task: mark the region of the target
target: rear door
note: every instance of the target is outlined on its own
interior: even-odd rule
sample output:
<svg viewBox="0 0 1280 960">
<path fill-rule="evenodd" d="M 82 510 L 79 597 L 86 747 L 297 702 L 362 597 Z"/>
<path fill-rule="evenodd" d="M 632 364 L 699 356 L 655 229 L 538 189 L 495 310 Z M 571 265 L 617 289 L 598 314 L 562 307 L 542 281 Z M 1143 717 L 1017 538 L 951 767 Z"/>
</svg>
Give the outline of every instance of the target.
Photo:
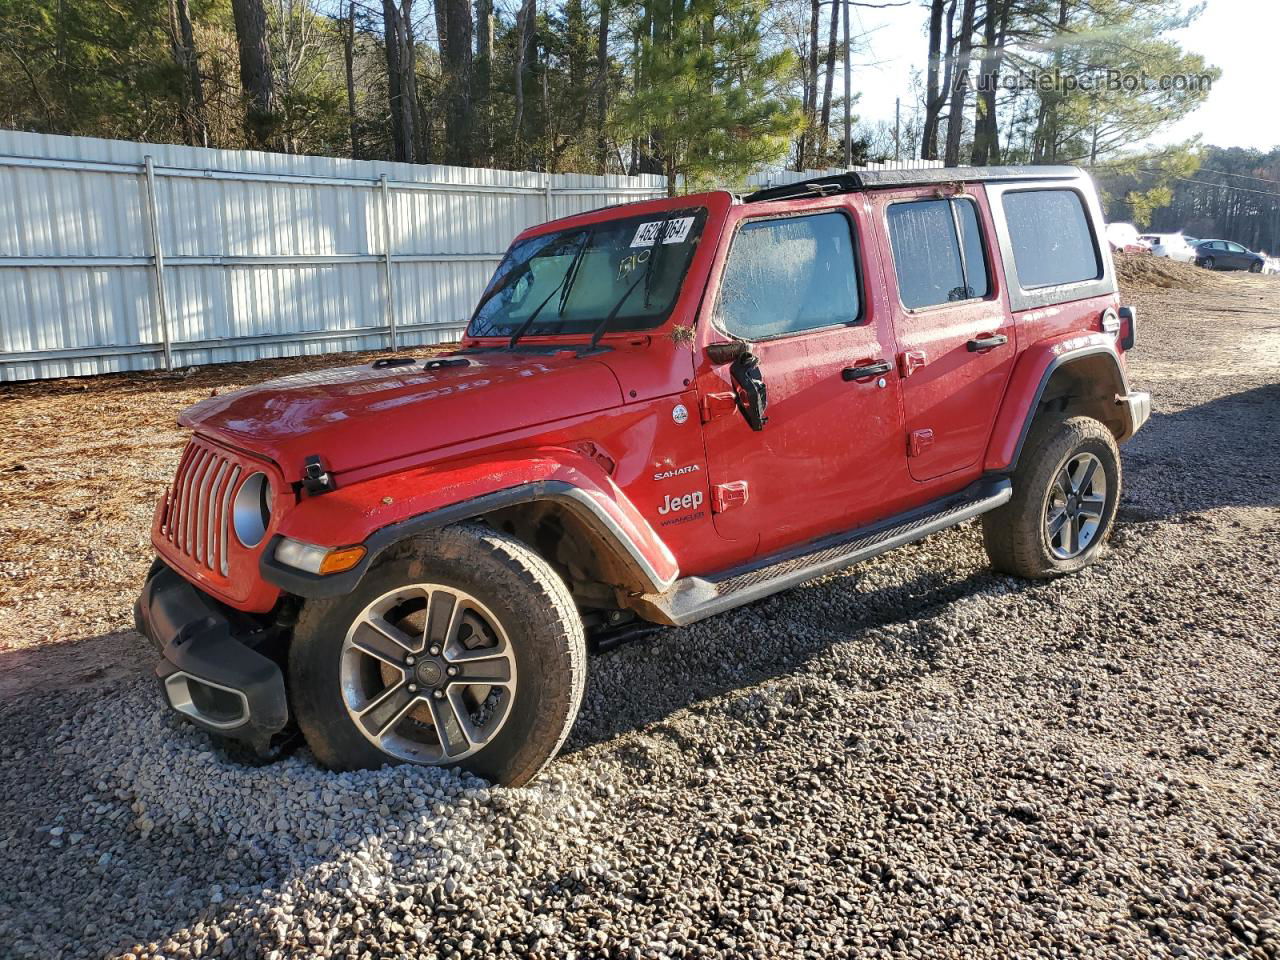
<svg viewBox="0 0 1280 960">
<path fill-rule="evenodd" d="M 965 193 L 940 197 L 935 187 L 877 195 L 878 225 L 886 232 L 881 251 L 889 263 L 890 293 L 899 351 L 895 359 L 901 381 L 909 472 L 917 482 L 953 474 L 967 474 L 978 470 L 1016 353 L 1014 326 L 991 267 L 990 217 L 982 187 L 970 188 Z"/>
<path fill-rule="evenodd" d="M 721 250 L 706 301 L 708 314 L 700 324 L 710 342 L 739 339 L 750 343 L 768 392 L 767 425 L 753 431 L 732 403 L 729 366 L 702 359 L 698 378 L 717 532 L 731 540 L 759 539 L 757 551 L 765 553 L 869 522 L 892 510 L 906 480 L 891 315 L 875 292 L 879 274 L 874 251 L 861 240 L 863 215 L 845 199 L 796 211 L 794 204 L 738 208 L 729 225 L 727 250 Z M 879 366 L 883 368 L 857 376 L 858 369 Z"/>
</svg>

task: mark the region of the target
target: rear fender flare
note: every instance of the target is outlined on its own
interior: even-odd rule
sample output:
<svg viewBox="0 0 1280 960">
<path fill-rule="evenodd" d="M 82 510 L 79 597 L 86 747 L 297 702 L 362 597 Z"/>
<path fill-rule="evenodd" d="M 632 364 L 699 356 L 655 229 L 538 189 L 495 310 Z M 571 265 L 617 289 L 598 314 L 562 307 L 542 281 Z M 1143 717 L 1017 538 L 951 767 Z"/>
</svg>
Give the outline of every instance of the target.
<svg viewBox="0 0 1280 960">
<path fill-rule="evenodd" d="M 1069 365 L 1091 357 L 1104 357 L 1113 375 L 1118 408 L 1117 418 L 1127 416 L 1127 409 L 1118 399 L 1130 392 L 1123 362 L 1112 337 L 1101 333 L 1073 336 L 1032 346 L 1023 354 L 1012 375 L 988 447 L 984 467 L 988 473 L 1007 473 L 1014 469 L 1042 400 L 1055 372 Z M 1127 428 L 1117 439 L 1123 439 L 1133 431 Z"/>
<path fill-rule="evenodd" d="M 340 596 L 353 590 L 370 566 L 393 544 L 430 530 L 480 517 L 493 511 L 536 502 L 554 502 L 585 524 L 628 570 L 641 592 L 662 592 L 679 577 L 679 565 L 667 546 L 600 464 L 576 451 L 542 449 L 524 457 L 509 453 L 502 459 L 449 465 L 447 469 L 423 469 L 367 481 L 315 497 L 306 497 L 283 519 L 279 529 L 261 555 L 261 575 L 287 592 L 308 598 Z M 321 577 L 280 564 L 274 560 L 275 545 L 282 535 L 325 546 L 364 545 L 368 552 L 358 566 L 348 572 Z"/>
</svg>

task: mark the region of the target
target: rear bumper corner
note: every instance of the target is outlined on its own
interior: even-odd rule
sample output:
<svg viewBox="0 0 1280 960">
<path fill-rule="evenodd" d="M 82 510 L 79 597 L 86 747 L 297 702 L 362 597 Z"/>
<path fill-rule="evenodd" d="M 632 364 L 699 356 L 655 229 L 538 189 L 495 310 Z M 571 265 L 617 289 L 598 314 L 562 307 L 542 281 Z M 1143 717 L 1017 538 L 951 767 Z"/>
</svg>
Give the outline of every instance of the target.
<svg viewBox="0 0 1280 960">
<path fill-rule="evenodd" d="M 1126 429 L 1124 435 L 1118 439 L 1122 442 L 1129 439 L 1145 424 L 1150 417 L 1151 411 L 1151 397 L 1149 392 L 1143 391 L 1134 391 L 1117 397 L 1117 403 L 1125 408 Z"/>
</svg>

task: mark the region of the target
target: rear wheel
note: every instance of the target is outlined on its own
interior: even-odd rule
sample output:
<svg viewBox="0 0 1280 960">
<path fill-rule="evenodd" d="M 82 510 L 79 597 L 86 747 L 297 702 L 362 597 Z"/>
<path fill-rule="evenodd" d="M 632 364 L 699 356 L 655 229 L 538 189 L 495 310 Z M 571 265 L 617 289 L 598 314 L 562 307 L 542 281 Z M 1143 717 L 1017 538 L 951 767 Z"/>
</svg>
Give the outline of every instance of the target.
<svg viewBox="0 0 1280 960">
<path fill-rule="evenodd" d="M 1211 257 L 1205 257 L 1201 262 L 1202 266 L 1207 269 L 1214 270 L 1216 263 L 1215 258 Z"/>
<path fill-rule="evenodd" d="M 499 784 L 519 785 L 533 778 L 557 752 L 574 721 L 585 681 L 584 631 L 567 587 L 544 561 L 518 540 L 475 524 L 437 530 L 391 549 L 372 567 L 351 595 L 305 605 L 290 650 L 291 691 L 299 725 L 315 756 L 333 769 L 367 768 L 402 762 L 460 767 Z"/>
<path fill-rule="evenodd" d="M 984 545 L 995 569 L 1035 580 L 1072 572 L 1093 563 L 1112 528 L 1121 488 L 1121 469 L 1118 449 L 1111 433 L 1101 422 L 1088 417 L 1042 417 L 1033 425 L 1013 477 L 1013 496 L 1007 504 L 983 516 Z"/>
</svg>

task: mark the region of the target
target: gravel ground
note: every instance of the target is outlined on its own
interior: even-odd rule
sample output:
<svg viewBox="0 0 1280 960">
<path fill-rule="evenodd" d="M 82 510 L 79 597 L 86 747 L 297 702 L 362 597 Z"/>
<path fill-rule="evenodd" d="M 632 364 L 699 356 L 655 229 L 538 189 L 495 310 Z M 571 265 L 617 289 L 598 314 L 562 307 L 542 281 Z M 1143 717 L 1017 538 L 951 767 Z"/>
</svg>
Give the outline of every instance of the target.
<svg viewBox="0 0 1280 960">
<path fill-rule="evenodd" d="M 150 497 L 169 476 L 179 436 L 158 427 L 137 440 L 132 410 L 171 411 L 213 386 L 146 379 L 129 386 L 89 385 L 83 410 L 102 409 L 97 425 L 42 449 L 40 419 L 57 415 L 59 390 L 10 391 L 0 404 L 0 424 L 28 424 L 0 457 L 10 504 L 14 463 L 27 465 L 24 509 L 4 509 L 0 597 L 0 863 L 0 953 L 6 956 L 675 957 L 1280 957 L 1280 682 L 1276 676 L 1280 591 L 1274 553 L 1280 541 L 1280 285 L 1271 278 L 1223 277 L 1206 286 L 1189 273 L 1180 281 L 1129 291 L 1143 318 L 1132 376 L 1156 396 L 1153 422 L 1125 449 L 1126 493 L 1110 551 L 1079 576 L 1033 585 L 989 573 L 974 524 L 746 608 L 594 659 L 584 707 L 565 753 L 536 786 L 512 791 L 422 768 L 339 775 L 319 771 L 305 751 L 270 766 L 244 765 L 166 715 L 144 673 L 150 654 L 128 627 L 127 608 L 142 568 Z M 130 492 L 80 520 L 75 513 L 114 482 Z M 99 449 L 90 482 L 70 453 Z M 20 554 L 13 537 L 43 537 L 41 550 Z M 253 378 L 247 369 L 194 378 Z"/>
</svg>

